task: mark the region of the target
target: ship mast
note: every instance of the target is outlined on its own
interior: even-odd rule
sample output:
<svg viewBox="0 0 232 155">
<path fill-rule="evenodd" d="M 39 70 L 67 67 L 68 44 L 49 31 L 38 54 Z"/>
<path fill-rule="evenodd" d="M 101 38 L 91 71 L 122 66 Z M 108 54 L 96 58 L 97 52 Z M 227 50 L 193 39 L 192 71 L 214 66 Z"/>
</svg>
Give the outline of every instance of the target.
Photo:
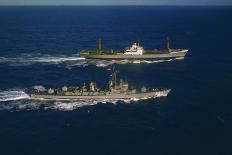
<svg viewBox="0 0 232 155">
<path fill-rule="evenodd" d="M 115 70 L 115 69 L 114 65 L 111 70 L 112 72 L 112 76 L 111 74 L 112 78 L 112 81 L 114 89 L 117 84 L 117 73 L 119 73 L 119 71 Z"/>
<path fill-rule="evenodd" d="M 170 50 L 170 41 L 169 36 L 167 36 L 166 41 L 166 47 L 169 52 Z"/>
<path fill-rule="evenodd" d="M 102 37 L 100 36 L 98 40 L 98 51 L 101 51 L 102 49 Z"/>
</svg>

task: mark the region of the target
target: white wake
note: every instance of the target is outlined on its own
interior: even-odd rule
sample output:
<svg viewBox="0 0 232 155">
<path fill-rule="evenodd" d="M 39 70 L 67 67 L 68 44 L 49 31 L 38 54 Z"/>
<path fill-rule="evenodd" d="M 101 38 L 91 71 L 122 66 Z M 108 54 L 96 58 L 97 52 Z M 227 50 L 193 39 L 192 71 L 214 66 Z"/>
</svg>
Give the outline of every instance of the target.
<svg viewBox="0 0 232 155">
<path fill-rule="evenodd" d="M 12 101 L 25 99 L 29 99 L 30 97 L 29 95 L 22 91 L 4 91 L 0 92 L 0 102 L 7 101 Z"/>
<path fill-rule="evenodd" d="M 90 65 L 94 65 L 98 67 L 107 67 L 113 64 L 122 64 L 120 65 L 127 64 L 135 64 L 158 63 L 175 61 L 184 59 L 184 57 L 170 59 L 164 60 L 101 60 L 87 59 L 80 57 L 76 54 L 70 55 L 56 55 L 42 54 L 38 53 L 36 54 L 22 54 L 18 56 L 14 57 L 0 57 L 0 63 L 3 63 L 12 66 L 26 66 L 36 64 L 61 64 L 65 67 L 70 69 L 74 67 L 85 67 Z"/>
<path fill-rule="evenodd" d="M 77 55 L 56 55 L 42 54 L 39 53 L 35 54 L 22 54 L 18 56 L 14 57 L 0 57 L 0 63 L 6 63 L 10 65 L 29 65 L 37 63 L 42 63 L 57 64 L 67 62 L 78 61 L 83 60 L 86 58 L 82 58 Z"/>
<path fill-rule="evenodd" d="M 24 92 L 23 90 L 19 91 L 14 90 L 10 91 L 0 91 L 0 110 L 9 110 L 13 111 L 26 110 L 35 110 L 39 109 L 48 110 L 70 111 L 75 110 L 79 108 L 87 106 L 91 106 L 99 104 L 105 104 L 109 103 L 113 104 L 117 104 L 118 102 L 127 103 L 135 102 L 135 101 L 119 99 L 121 100 L 108 100 L 104 99 L 100 100 L 31 100 L 29 95 Z"/>
</svg>

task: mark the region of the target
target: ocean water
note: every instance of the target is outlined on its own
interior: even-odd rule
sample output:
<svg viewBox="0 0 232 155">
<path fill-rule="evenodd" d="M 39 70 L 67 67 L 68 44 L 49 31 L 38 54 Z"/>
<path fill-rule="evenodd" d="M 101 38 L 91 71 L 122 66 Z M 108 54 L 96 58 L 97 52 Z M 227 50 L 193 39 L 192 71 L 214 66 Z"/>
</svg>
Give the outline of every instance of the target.
<svg viewBox="0 0 232 155">
<path fill-rule="evenodd" d="M 232 7 L 205 7 L 135 6 L 104 6 L 99 7 L 89 6 L 80 7 L 76 6 L 36 7 L 31 6 L 23 7 L 15 7 L 0 7 L 0 154 L 4 155 L 9 154 L 105 154 L 119 155 L 124 154 L 189 155 L 202 154 L 228 155 L 232 154 L 232 132 L 232 101 L 231 97 L 232 89 L 232 50 L 231 46 L 232 26 Z M 109 49 L 122 49 L 129 46 L 133 42 L 139 40 L 145 49 L 164 48 L 166 35 L 171 37 L 171 46 L 175 48 L 189 48 L 190 50 L 185 59 L 136 64 L 132 62 L 124 64 L 115 64 L 120 73 L 118 77 L 126 79 L 133 86 L 163 87 L 173 89 L 167 98 L 135 102 L 95 101 L 78 101 L 73 102 L 61 101 L 30 101 L 26 91 L 35 85 L 43 85 L 47 87 L 60 87 L 64 85 L 76 85 L 86 83 L 95 80 L 99 87 L 104 88 L 109 77 L 108 69 L 113 62 L 101 61 L 88 61 L 77 58 L 78 52 L 82 49 L 95 49 L 97 45 L 97 39 L 99 35 L 103 36 L 103 47 Z"/>
</svg>

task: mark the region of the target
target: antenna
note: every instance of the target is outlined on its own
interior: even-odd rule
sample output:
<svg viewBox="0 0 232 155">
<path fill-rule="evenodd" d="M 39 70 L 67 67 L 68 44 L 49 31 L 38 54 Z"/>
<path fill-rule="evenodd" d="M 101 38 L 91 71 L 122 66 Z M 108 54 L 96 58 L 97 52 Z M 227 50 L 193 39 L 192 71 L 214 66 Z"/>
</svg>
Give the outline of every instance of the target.
<svg viewBox="0 0 232 155">
<path fill-rule="evenodd" d="M 120 72 L 116 70 L 114 66 L 112 66 L 111 70 L 112 72 L 112 76 L 111 74 L 112 78 L 113 86 L 115 87 L 117 84 L 117 73 L 118 73 Z"/>
<path fill-rule="evenodd" d="M 98 50 L 101 51 L 102 49 L 102 38 L 100 34 L 98 41 Z"/>
<path fill-rule="evenodd" d="M 166 41 L 166 47 L 169 52 L 170 50 L 170 41 L 169 36 L 167 36 Z"/>
</svg>

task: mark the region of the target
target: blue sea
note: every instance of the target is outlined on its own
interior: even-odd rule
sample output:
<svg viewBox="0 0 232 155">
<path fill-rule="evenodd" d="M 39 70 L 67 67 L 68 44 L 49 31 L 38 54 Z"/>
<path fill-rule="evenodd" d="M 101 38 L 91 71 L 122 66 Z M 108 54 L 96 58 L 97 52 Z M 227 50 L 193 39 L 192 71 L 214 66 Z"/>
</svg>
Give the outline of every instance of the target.
<svg viewBox="0 0 232 155">
<path fill-rule="evenodd" d="M 200 6 L 36 6 L 10 6 L 12 7 L 2 6 L 0 10 L 0 155 L 28 155 L 62 154 L 116 155 L 129 154 L 180 155 L 232 155 L 232 149 L 232 35 L 232 7 Z M 160 49 L 165 48 L 165 39 L 169 35 L 172 48 L 190 48 L 185 58 L 181 60 L 159 61 L 137 64 L 138 63 L 115 64 L 119 72 L 119 77 L 127 80 L 129 84 L 137 87 L 144 86 L 155 88 L 171 88 L 172 90 L 169 96 L 163 98 L 133 102 L 117 102 L 101 103 L 90 101 L 31 101 L 27 93 L 29 89 L 36 85 L 42 85 L 48 87 L 60 87 L 64 85 L 78 85 L 92 81 L 96 81 L 99 87 L 104 88 L 109 78 L 109 69 L 112 62 L 100 61 L 90 61 L 82 60 L 77 57 L 80 50 L 96 49 L 98 36 L 103 37 L 103 47 L 109 49 L 123 49 L 138 40 L 145 49 Z"/>
</svg>

